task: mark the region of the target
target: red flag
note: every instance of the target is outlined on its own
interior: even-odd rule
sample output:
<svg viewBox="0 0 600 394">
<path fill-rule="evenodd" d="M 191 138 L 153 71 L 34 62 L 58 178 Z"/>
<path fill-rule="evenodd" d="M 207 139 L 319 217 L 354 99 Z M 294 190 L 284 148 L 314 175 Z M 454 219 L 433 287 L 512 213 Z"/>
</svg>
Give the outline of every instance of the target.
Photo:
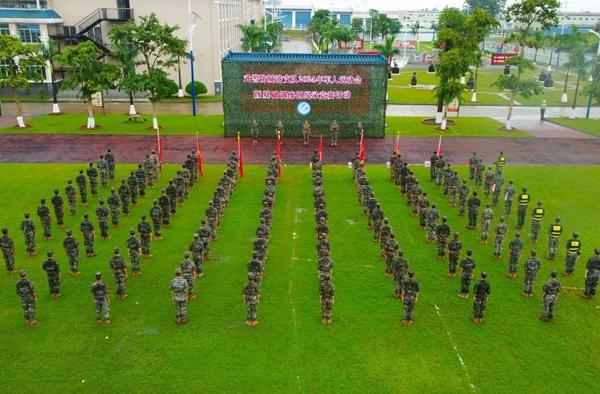
<svg viewBox="0 0 600 394">
<path fill-rule="evenodd" d="M 443 154 L 442 145 L 442 137 L 440 134 L 437 149 L 437 155 L 440 156 Z"/>
<path fill-rule="evenodd" d="M 157 139 L 158 151 L 158 155 L 159 163 L 158 163 L 160 171 L 162 171 L 163 153 L 163 144 L 160 135 L 159 128 L 156 129 L 157 133 Z"/>
<path fill-rule="evenodd" d="M 237 136 L 237 143 L 238 157 L 239 163 L 238 161 L 239 174 L 240 178 L 244 178 L 243 165 L 243 153 L 241 143 L 240 134 L 238 131 Z"/>
<path fill-rule="evenodd" d="M 396 154 L 400 154 L 400 136 L 398 132 L 396 138 L 395 150 Z"/>
<path fill-rule="evenodd" d="M 279 130 L 277 131 L 277 135 L 276 154 L 279 162 L 278 171 L 278 176 L 281 177 L 282 173 L 282 161 L 281 142 L 281 136 Z"/>
<path fill-rule="evenodd" d="M 364 134 L 364 130 L 362 130 L 361 133 L 360 145 L 359 152 L 359 158 L 361 162 L 362 165 L 364 165 L 365 157 L 365 147 Z"/>
<path fill-rule="evenodd" d="M 322 132 L 320 136 L 320 141 L 318 147 L 318 151 L 319 161 L 322 161 L 323 151 L 323 137 Z"/>
<path fill-rule="evenodd" d="M 196 133 L 196 152 L 198 164 L 198 169 L 200 176 L 203 176 L 203 168 L 202 157 L 200 147 L 198 130 Z"/>
</svg>

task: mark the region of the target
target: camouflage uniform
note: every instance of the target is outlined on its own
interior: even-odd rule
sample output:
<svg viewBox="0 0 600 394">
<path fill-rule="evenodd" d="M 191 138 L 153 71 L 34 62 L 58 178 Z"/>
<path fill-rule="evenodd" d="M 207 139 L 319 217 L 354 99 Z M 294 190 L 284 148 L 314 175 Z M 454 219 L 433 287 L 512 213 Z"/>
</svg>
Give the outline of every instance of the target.
<svg viewBox="0 0 600 394">
<path fill-rule="evenodd" d="M 506 235 L 508 231 L 508 226 L 504 223 L 504 219 L 505 218 L 501 217 L 501 221 L 496 227 L 495 231 L 494 246 L 494 256 L 497 258 L 501 258 L 503 251 L 503 246 Z"/>
<path fill-rule="evenodd" d="M 131 194 L 130 189 L 126 182 L 126 179 L 123 179 L 122 182 L 121 186 L 119 187 L 118 192 L 121 201 L 122 207 L 122 211 L 124 215 L 128 216 L 130 212 L 129 207 L 130 209 L 130 202 Z"/>
<path fill-rule="evenodd" d="M 137 178 L 134 171 L 130 171 L 130 175 L 127 179 L 127 184 L 129 188 L 129 190 L 131 202 L 134 206 L 137 206 L 138 202 L 138 185 Z"/>
<path fill-rule="evenodd" d="M 448 248 L 448 255 L 449 259 L 448 270 L 449 275 L 454 276 L 456 272 L 456 268 L 459 260 L 462 248 L 462 243 L 458 237 L 458 233 L 456 233 L 452 241 L 450 241 Z"/>
<path fill-rule="evenodd" d="M 104 156 L 108 166 L 108 172 L 109 178 L 112 182 L 115 178 L 115 172 L 116 166 L 114 154 L 112 153 L 111 149 L 108 149 Z"/>
<path fill-rule="evenodd" d="M 204 242 L 200 238 L 200 234 L 194 234 L 194 241 L 190 244 L 188 249 L 192 255 L 192 260 L 195 266 L 195 271 L 199 274 L 197 275 L 203 274 L 203 264 Z"/>
<path fill-rule="evenodd" d="M 481 241 L 485 242 L 486 244 L 489 236 L 489 230 L 493 216 L 493 210 L 489 207 L 489 203 L 486 208 L 484 210 L 482 215 L 481 226 Z"/>
<path fill-rule="evenodd" d="M 181 271 L 182 270 L 178 269 L 177 276 L 171 280 L 170 285 L 172 292 L 172 298 L 175 304 L 176 310 L 176 319 L 177 323 L 185 323 L 187 320 L 187 308 L 188 292 L 189 288 L 188 281 L 181 276 Z"/>
<path fill-rule="evenodd" d="M 536 244 L 538 238 L 541 227 L 542 221 L 544 217 L 545 213 L 545 209 L 541 206 L 541 202 L 538 202 L 532 213 L 531 228 L 531 241 Z"/>
<path fill-rule="evenodd" d="M 124 259 L 119 253 L 118 249 L 115 249 L 115 252 L 110 261 L 109 266 L 113 273 L 116 286 L 116 293 L 121 299 L 126 298 L 126 283 L 127 271 L 126 264 Z"/>
<path fill-rule="evenodd" d="M 145 217 L 142 217 L 142 221 L 138 225 L 137 229 L 140 236 L 141 250 L 143 256 L 150 256 L 151 252 L 150 248 L 151 240 L 152 229 L 150 224 L 145 220 Z"/>
<path fill-rule="evenodd" d="M 524 243 L 517 234 L 517 237 L 510 242 L 509 245 L 510 254 L 509 257 L 509 275 L 513 276 L 516 275 L 517 270 L 519 261 L 521 256 L 521 253 L 524 247 Z"/>
<path fill-rule="evenodd" d="M 89 166 L 86 172 L 87 175 L 89 180 L 90 188 L 90 189 L 92 196 L 97 196 L 98 192 L 97 190 L 98 182 L 98 173 L 97 169 L 93 167 L 93 163 L 89 163 Z"/>
<path fill-rule="evenodd" d="M 474 301 L 473 308 L 474 318 L 476 322 L 480 322 L 483 317 L 487 302 L 487 299 L 490 293 L 491 289 L 489 282 L 486 282 L 485 275 L 474 285 Z"/>
<path fill-rule="evenodd" d="M 158 204 L 162 211 L 162 224 L 166 226 L 170 226 L 170 213 L 171 203 L 170 199 L 166 193 L 166 190 L 162 190 L 162 194 L 158 199 Z"/>
<path fill-rule="evenodd" d="M 100 204 L 96 210 L 96 215 L 98 219 L 99 226 L 102 239 L 108 239 L 109 237 L 108 231 L 109 225 L 109 211 L 104 205 L 103 201 L 100 201 Z"/>
<path fill-rule="evenodd" d="M 565 259 L 565 274 L 572 275 L 576 262 L 581 252 L 581 242 L 578 238 L 578 234 L 574 233 L 572 238 L 568 241 L 566 245 L 567 251 Z"/>
<path fill-rule="evenodd" d="M 147 177 L 146 171 L 144 169 L 142 163 L 138 164 L 138 168 L 135 172 L 135 176 L 137 181 L 137 185 L 140 197 L 144 197 L 146 195 Z"/>
<path fill-rule="evenodd" d="M 77 183 L 82 205 L 86 205 L 87 203 L 87 179 L 83 173 L 83 170 L 79 170 L 79 174 L 76 178 L 76 183 Z"/>
<path fill-rule="evenodd" d="M 15 247 L 14 242 L 8 234 L 8 229 L 4 228 L 2 231 L 2 236 L 0 239 L 0 247 L 2 250 L 3 256 L 6 266 L 7 271 L 10 273 L 14 273 L 15 259 Z"/>
<path fill-rule="evenodd" d="M 24 315 L 25 320 L 31 325 L 35 320 L 36 308 L 36 291 L 33 282 L 25 278 L 23 274 L 21 274 L 21 278 L 16 284 L 16 293 L 19 297 L 23 309 Z"/>
<path fill-rule="evenodd" d="M 473 277 L 474 272 L 476 265 L 475 261 L 471 257 L 469 250 L 467 253 L 467 257 L 461 261 L 460 265 L 461 269 L 461 293 L 465 298 L 469 296 L 468 295 L 470 288 L 471 281 Z"/>
<path fill-rule="evenodd" d="M 514 184 L 513 186 L 513 181 L 509 181 L 509 184 L 505 190 L 505 196 L 504 198 L 505 202 L 505 206 L 504 215 L 507 219 L 510 216 L 514 199 L 514 198 L 516 191 Z"/>
<path fill-rule="evenodd" d="M 441 224 L 437 226 L 436 230 L 438 246 L 438 250 L 437 254 L 438 258 L 444 258 L 446 254 L 446 250 L 449 234 L 450 236 L 450 228 L 446 221 L 445 216 Z"/>
<path fill-rule="evenodd" d="M 184 260 L 180 264 L 181 269 L 183 278 L 187 280 L 188 284 L 188 288 L 189 294 L 193 297 L 194 293 L 194 289 L 196 274 L 197 273 L 196 268 L 192 260 L 189 259 L 189 253 L 184 254 Z"/>
<path fill-rule="evenodd" d="M 45 199 L 41 199 L 41 205 L 37 209 L 37 213 L 39 217 L 42 224 L 43 232 L 45 238 L 48 239 L 52 237 L 51 230 L 51 219 L 50 212 L 49 208 L 45 204 Z"/>
<path fill-rule="evenodd" d="M 68 259 L 69 264 L 71 273 L 79 273 L 79 252 L 80 254 L 79 245 L 79 241 L 73 237 L 70 229 L 67 233 L 67 237 L 63 241 L 63 246 Z"/>
<path fill-rule="evenodd" d="M 68 183 L 64 190 L 69 204 L 69 207 L 71 215 L 76 215 L 77 213 L 77 193 L 75 188 L 72 184 L 72 180 L 68 180 Z"/>
<path fill-rule="evenodd" d="M 335 298 L 335 287 L 328 276 L 325 276 L 325 279 L 321 281 L 319 289 L 322 317 L 322 321 L 327 324 L 331 323 L 332 314 L 332 310 Z"/>
<path fill-rule="evenodd" d="M 153 206 L 150 210 L 149 214 L 152 219 L 154 233 L 155 239 L 160 239 L 162 238 L 161 234 L 162 216 L 162 209 L 158 206 L 158 202 L 159 201 L 155 200 L 153 202 Z"/>
<path fill-rule="evenodd" d="M 36 245 L 35 228 L 35 224 L 30 218 L 29 213 L 25 213 L 25 219 L 21 223 L 20 228 L 24 235 L 25 243 L 27 251 L 31 256 L 35 251 Z"/>
<path fill-rule="evenodd" d="M 94 232 L 94 224 L 88 220 L 87 213 L 84 217 L 84 221 L 80 225 L 80 230 L 83 235 L 84 244 L 86 249 L 86 253 L 87 257 L 95 255 L 94 248 L 95 235 Z"/>
<path fill-rule="evenodd" d="M 49 252 L 47 260 L 43 264 L 42 269 L 47 272 L 47 277 L 50 293 L 54 297 L 60 296 L 60 269 L 57 261 L 52 258 L 52 253 Z"/>
<path fill-rule="evenodd" d="M 113 188 L 110 195 L 107 198 L 107 202 L 110 209 L 111 221 L 114 226 L 118 226 L 119 224 L 119 214 L 121 205 L 121 201 L 119 197 L 115 192 Z"/>
<path fill-rule="evenodd" d="M 541 261 L 534 256 L 536 255 L 532 255 L 531 258 L 526 261 L 524 265 L 525 277 L 524 288 L 523 293 L 528 295 L 533 294 L 536 277 L 541 265 Z"/>
<path fill-rule="evenodd" d="M 600 249 L 595 249 L 595 256 L 591 257 L 586 264 L 585 287 L 584 297 L 591 298 L 595 296 L 596 292 L 596 288 L 600 279 Z"/>
<path fill-rule="evenodd" d="M 260 289 L 258 284 L 254 280 L 254 275 L 250 274 L 248 276 L 249 279 L 244 286 L 242 293 L 246 307 L 247 315 L 247 323 L 255 324 L 257 320 L 257 305 L 259 301 L 260 293 Z"/>
<path fill-rule="evenodd" d="M 472 197 L 469 198 L 467 203 L 469 219 L 468 228 L 474 229 L 476 227 L 480 205 L 481 205 L 481 200 L 477 197 L 477 193 L 474 191 Z"/>
<path fill-rule="evenodd" d="M 96 164 L 99 174 L 101 181 L 101 186 L 106 187 L 108 183 L 109 177 L 109 171 L 108 164 L 104 157 L 104 155 L 100 155 L 100 159 L 96 162 Z"/>
<path fill-rule="evenodd" d="M 91 292 L 94 298 L 96 320 L 101 323 L 103 318 L 106 322 L 110 321 L 110 310 L 109 291 L 107 286 L 101 280 L 97 280 L 92 284 L 91 288 Z"/>
<path fill-rule="evenodd" d="M 561 285 L 556 278 L 556 272 L 552 272 L 551 279 L 546 282 L 543 287 L 543 311 L 540 320 L 545 321 L 552 321 L 554 316 L 555 308 L 559 293 L 561 289 Z"/>
<path fill-rule="evenodd" d="M 130 233 L 130 237 L 127 239 L 126 244 L 131 260 L 131 269 L 134 276 L 140 274 L 140 263 L 141 243 L 139 239 L 135 236 L 135 232 L 132 230 Z"/>
<path fill-rule="evenodd" d="M 548 243 L 549 255 L 548 254 L 549 259 L 554 259 L 557 255 L 560 238 L 564 227 L 560 223 L 560 218 L 556 218 L 554 223 L 550 226 Z"/>
<path fill-rule="evenodd" d="M 64 226 L 64 202 L 62 197 L 58 194 L 58 190 L 55 190 L 54 195 L 51 199 L 51 204 L 53 205 L 54 211 L 55 216 L 57 221 L 57 225 L 62 226 L 60 227 Z"/>
</svg>

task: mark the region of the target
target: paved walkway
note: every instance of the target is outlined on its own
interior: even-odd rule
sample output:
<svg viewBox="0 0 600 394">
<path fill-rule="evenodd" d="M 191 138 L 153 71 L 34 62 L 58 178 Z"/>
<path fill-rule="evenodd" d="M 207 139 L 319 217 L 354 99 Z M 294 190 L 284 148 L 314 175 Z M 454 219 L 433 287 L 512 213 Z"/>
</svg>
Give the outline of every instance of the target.
<svg viewBox="0 0 600 394">
<path fill-rule="evenodd" d="M 156 147 L 155 136 L 121 135 L 32 135 L 22 134 L 14 135 L 0 134 L 0 162 L 67 162 L 82 163 L 97 159 L 98 154 L 111 147 L 120 162 L 140 162 L 148 151 Z M 472 151 L 478 151 L 486 161 L 494 161 L 499 151 L 504 151 L 510 164 L 561 165 L 600 165 L 600 138 L 585 139 L 575 138 L 448 138 L 443 141 L 444 156 L 452 163 L 466 163 Z M 402 138 L 401 143 L 402 156 L 410 163 L 423 163 L 437 147 L 437 138 Z M 208 163 L 224 162 L 232 150 L 236 150 L 236 139 L 206 136 L 201 138 L 204 161 Z M 195 136 L 164 136 L 164 161 L 169 162 L 181 162 L 195 147 Z M 303 147 L 301 139 L 291 138 L 284 141 L 282 148 L 284 162 L 292 164 L 308 163 L 313 150 L 317 148 L 318 140 L 312 140 L 309 147 Z M 249 139 L 242 139 L 245 163 L 266 163 L 275 149 L 275 139 L 263 139 L 254 147 Z M 394 148 L 394 137 L 380 139 L 366 139 L 366 160 L 371 163 L 386 163 Z M 323 162 L 345 164 L 350 160 L 358 149 L 353 140 L 341 139 L 339 146 L 335 148 L 325 145 Z"/>
</svg>

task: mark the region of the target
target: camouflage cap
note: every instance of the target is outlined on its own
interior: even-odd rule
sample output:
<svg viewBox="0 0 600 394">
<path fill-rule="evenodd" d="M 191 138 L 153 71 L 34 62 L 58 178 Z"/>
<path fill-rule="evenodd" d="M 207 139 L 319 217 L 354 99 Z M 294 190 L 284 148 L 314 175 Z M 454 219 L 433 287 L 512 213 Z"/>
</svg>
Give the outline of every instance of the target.
<svg viewBox="0 0 600 394">
<path fill-rule="evenodd" d="M 19 271 L 19 276 L 21 277 L 25 277 L 27 275 L 27 271 L 23 269 Z"/>
</svg>

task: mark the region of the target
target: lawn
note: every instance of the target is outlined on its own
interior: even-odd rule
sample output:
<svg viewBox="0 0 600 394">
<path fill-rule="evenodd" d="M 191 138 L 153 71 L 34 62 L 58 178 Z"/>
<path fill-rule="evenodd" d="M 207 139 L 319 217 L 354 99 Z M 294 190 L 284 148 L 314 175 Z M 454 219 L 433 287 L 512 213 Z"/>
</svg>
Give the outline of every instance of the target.
<svg viewBox="0 0 600 394">
<path fill-rule="evenodd" d="M 225 213 L 203 277 L 197 281 L 198 297 L 189 304 L 190 324 L 177 327 L 167 285 L 198 224 L 224 165 L 207 165 L 205 177 L 194 188 L 184 206 L 179 208 L 163 241 L 152 243 L 154 258 L 142 261 L 143 276 L 128 279 L 128 300 L 112 300 L 111 310 L 114 323 L 109 327 L 96 327 L 90 289 L 94 271 L 106 271 L 112 247 L 124 245 L 128 229 L 135 225 L 177 167 L 167 164 L 160 184 L 118 229 L 110 229 L 112 240 L 97 242 L 98 257 L 82 259 L 82 276 L 63 275 L 63 298 L 51 300 L 41 268 L 44 251 L 54 249 L 64 271 L 67 263 L 60 243 L 66 230 L 54 229 L 54 241 L 39 240 L 39 255 L 26 258 L 21 234 L 17 230 L 23 211 L 34 211 L 40 197 L 50 197 L 52 190 L 74 175 L 81 165 L 36 165 L 4 164 L 0 184 L 0 223 L 10 228 L 17 246 L 17 266 L 29 270 L 39 292 L 38 313 L 40 324 L 33 329 L 25 327 L 19 303 L 14 291 L 15 276 L 0 275 L 0 361 L 3 365 L 3 392 L 36 392 L 42 384 L 47 392 L 209 391 L 214 392 L 340 392 L 513 392 L 515 387 L 531 392 L 594 392 L 600 377 L 596 364 L 600 327 L 598 300 L 586 301 L 580 297 L 582 291 L 565 289 L 560 297 L 555 323 L 545 325 L 537 319 L 541 310 L 540 287 L 551 269 L 562 269 L 562 258 L 552 263 L 544 260 L 534 299 L 521 298 L 522 270 L 515 282 L 505 277 L 507 261 L 491 261 L 492 245 L 479 245 L 476 232 L 464 230 L 465 220 L 445 205 L 438 190 L 425 180 L 426 170 L 415 166 L 416 173 L 453 228 L 461 231 L 465 247 L 474 248 L 478 269 L 488 271 L 492 289 L 485 322 L 478 327 L 469 321 L 473 303 L 456 297 L 460 282 L 445 277 L 446 263 L 435 260 L 435 246 L 426 244 L 416 218 L 412 218 L 398 190 L 389 183 L 385 166 L 368 166 L 367 173 L 421 286 L 414 327 L 401 326 L 401 303 L 392 297 L 393 283 L 383 275 L 384 267 L 357 199 L 347 166 L 324 166 L 324 182 L 329 210 L 332 256 L 336 263 L 333 280 L 337 289 L 332 326 L 322 326 L 318 301 L 311 178 L 308 166 L 285 166 L 277 189 L 271 240 L 256 329 L 244 325 L 245 311 L 240 296 L 260 208 L 266 170 L 261 166 L 246 166 L 246 177 L 240 182 Z M 567 233 L 579 230 L 584 247 L 574 278 L 559 278 L 565 287 L 582 287 L 583 265 L 600 236 L 597 204 L 599 167 L 507 167 L 504 173 L 518 185 L 529 186 L 533 200 L 542 199 L 547 210 L 543 239 L 551 217 L 561 215 Z M 67 228 L 78 228 L 79 217 L 66 216 Z M 118 165 L 118 178 L 125 175 L 129 166 Z M 542 256 L 547 253 L 544 241 L 536 247 Z M 570 187 L 546 187 L 550 175 L 554 184 Z M 114 281 L 107 275 L 106 281 L 114 293 Z"/>
<path fill-rule="evenodd" d="M 27 121 L 33 127 L 21 130 L 11 126 L 0 130 L 0 133 L 66 134 L 154 134 L 155 131 L 147 129 L 151 122 L 150 116 L 144 124 L 128 122 L 127 115 L 112 114 L 96 116 L 96 122 L 103 127 L 89 131 L 80 129 L 82 120 L 85 121 L 85 115 L 78 113 L 72 113 L 61 116 L 42 115 Z M 197 129 L 201 135 L 223 136 L 223 115 L 205 115 L 193 117 L 189 115 L 159 115 L 159 123 L 163 128 L 160 132 L 165 135 L 194 135 Z M 462 137 L 466 136 L 473 137 L 527 137 L 526 133 L 519 131 L 505 133 L 500 131 L 501 123 L 489 118 L 458 118 L 456 124 L 448 128 L 444 135 Z M 398 130 L 404 136 L 412 136 L 419 137 L 440 135 L 435 126 L 427 125 L 421 123 L 424 118 L 416 117 L 406 117 L 388 116 L 387 121 L 386 135 L 395 135 Z"/>
<path fill-rule="evenodd" d="M 444 132 L 439 131 L 439 126 L 424 124 L 422 121 L 430 118 L 390 116 L 387 119 L 386 135 L 396 135 L 397 131 L 401 136 L 412 137 L 439 137 L 440 133 L 445 137 L 500 137 L 523 138 L 531 137 L 530 135 L 522 131 L 518 130 L 507 132 L 501 130 L 502 124 L 491 118 L 461 117 L 448 117 L 457 123 L 448 127 Z"/>
<path fill-rule="evenodd" d="M 600 119 L 580 119 L 558 118 L 551 118 L 550 121 L 585 133 L 597 136 L 600 136 Z"/>
<path fill-rule="evenodd" d="M 402 69 L 401 74 L 393 76 L 392 80 L 388 82 L 389 104 L 435 104 L 434 91 L 426 88 L 413 88 L 409 86 L 413 72 L 417 72 L 418 85 L 437 85 L 437 76 L 432 73 L 428 73 L 426 68 Z M 491 85 L 495 82 L 504 70 L 497 69 L 481 69 L 478 74 L 477 91 L 477 103 L 471 103 L 472 92 L 464 92 L 463 97 L 464 101 L 463 105 L 509 105 L 509 92 L 501 92 Z M 565 104 L 560 102 L 563 90 L 565 76 L 560 73 L 554 73 L 555 85 L 553 89 L 546 89 L 542 95 L 527 98 L 518 96 L 516 101 L 523 105 L 539 106 L 542 100 L 546 100 L 548 105 L 555 106 L 571 105 L 575 88 L 575 79 L 570 78 L 567 87 L 569 103 Z M 537 79 L 539 71 L 532 71 L 525 73 L 529 77 Z M 580 83 L 580 93 L 589 82 L 587 80 Z M 585 96 L 579 96 L 579 105 L 585 105 Z M 498 94 L 502 93 L 506 98 Z"/>
</svg>

